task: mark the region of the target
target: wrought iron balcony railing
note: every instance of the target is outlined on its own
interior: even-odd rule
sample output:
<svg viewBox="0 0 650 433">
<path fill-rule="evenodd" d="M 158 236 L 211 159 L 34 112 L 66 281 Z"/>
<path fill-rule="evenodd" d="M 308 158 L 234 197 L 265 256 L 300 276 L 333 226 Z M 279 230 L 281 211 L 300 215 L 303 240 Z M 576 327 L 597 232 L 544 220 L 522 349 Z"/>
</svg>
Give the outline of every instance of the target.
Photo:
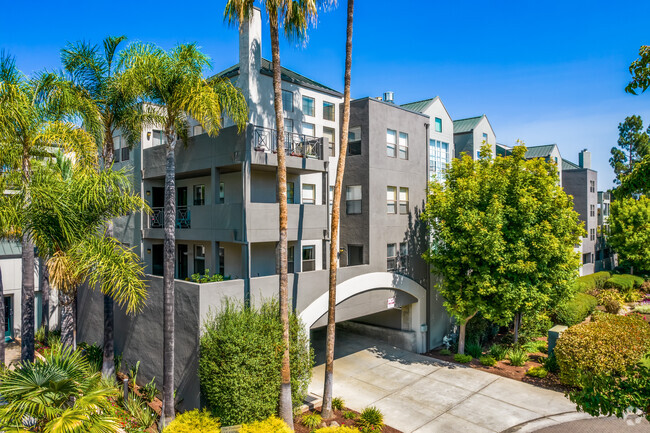
<svg viewBox="0 0 650 433">
<path fill-rule="evenodd" d="M 291 132 L 285 132 L 284 139 L 285 154 L 293 156 L 310 158 L 323 159 L 323 139 L 303 134 L 299 134 Z M 277 152 L 277 130 L 256 126 L 254 130 L 254 149 L 258 151 L 266 151 Z"/>
<path fill-rule="evenodd" d="M 190 210 L 186 207 L 177 207 L 176 212 L 176 223 L 175 221 L 176 228 L 191 228 L 191 214 Z M 160 207 L 152 208 L 152 212 L 150 216 L 150 221 L 149 228 L 164 228 L 164 208 Z"/>
</svg>

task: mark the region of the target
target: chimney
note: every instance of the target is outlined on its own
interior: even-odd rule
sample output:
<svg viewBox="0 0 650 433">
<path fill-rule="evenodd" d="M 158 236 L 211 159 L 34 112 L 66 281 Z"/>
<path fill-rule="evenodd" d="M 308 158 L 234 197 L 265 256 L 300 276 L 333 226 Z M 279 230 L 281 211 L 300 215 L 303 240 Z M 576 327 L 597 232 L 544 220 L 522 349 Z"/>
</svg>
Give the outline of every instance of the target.
<svg viewBox="0 0 650 433">
<path fill-rule="evenodd" d="M 383 101 L 386 102 L 390 103 L 394 103 L 394 94 L 392 91 L 388 91 L 383 93 Z"/>
<path fill-rule="evenodd" d="M 583 149 L 579 154 L 579 164 L 580 168 L 590 169 L 591 167 L 591 154 L 587 149 Z"/>
<path fill-rule="evenodd" d="M 239 72 L 238 85 L 247 99 L 250 108 L 260 103 L 259 92 L 259 79 L 261 64 L 261 13 L 260 8 L 254 7 L 249 20 L 240 25 L 239 34 Z M 254 122 L 255 118 L 250 120 Z"/>
</svg>

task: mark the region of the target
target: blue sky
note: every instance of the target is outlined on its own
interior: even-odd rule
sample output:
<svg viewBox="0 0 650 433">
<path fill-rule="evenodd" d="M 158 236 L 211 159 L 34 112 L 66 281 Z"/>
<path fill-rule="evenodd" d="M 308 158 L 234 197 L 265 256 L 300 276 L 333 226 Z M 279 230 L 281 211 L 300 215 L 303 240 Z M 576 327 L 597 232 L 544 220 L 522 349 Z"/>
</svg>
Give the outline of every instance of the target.
<svg viewBox="0 0 650 433">
<path fill-rule="evenodd" d="M 613 174 L 608 162 L 609 150 L 618 138 L 617 126 L 627 115 L 637 114 L 650 121 L 650 95 L 632 96 L 623 91 L 629 79 L 628 65 L 636 58 L 640 45 L 650 43 L 650 28 L 647 24 L 650 2 L 621 0 L 617 2 L 595 0 L 554 2 L 508 1 L 411 1 L 357 0 L 354 35 L 352 97 L 377 96 L 388 90 L 394 91 L 397 104 L 440 95 L 453 119 L 487 114 L 500 142 L 510 145 L 518 138 L 530 145 L 557 143 L 564 158 L 577 161 L 577 152 L 585 147 L 592 151 L 592 166 L 599 171 L 599 189 L 610 187 Z M 132 40 L 154 42 L 167 49 L 181 42 L 197 42 L 212 59 L 215 72 L 237 63 L 237 30 L 224 24 L 222 17 L 225 0 L 181 2 L 116 0 L 112 2 L 37 1 L 28 3 L 3 2 L 3 23 L 0 27 L 0 47 L 16 56 L 18 65 L 27 74 L 45 68 L 59 68 L 59 50 L 67 42 L 81 39 L 97 43 L 107 35 L 125 34 Z M 341 2 L 337 9 L 322 13 L 305 46 L 283 43 L 281 51 L 283 65 L 337 89 L 342 89 L 344 56 L 346 2 Z M 270 46 L 267 26 L 264 20 L 263 55 L 270 59 Z"/>
</svg>

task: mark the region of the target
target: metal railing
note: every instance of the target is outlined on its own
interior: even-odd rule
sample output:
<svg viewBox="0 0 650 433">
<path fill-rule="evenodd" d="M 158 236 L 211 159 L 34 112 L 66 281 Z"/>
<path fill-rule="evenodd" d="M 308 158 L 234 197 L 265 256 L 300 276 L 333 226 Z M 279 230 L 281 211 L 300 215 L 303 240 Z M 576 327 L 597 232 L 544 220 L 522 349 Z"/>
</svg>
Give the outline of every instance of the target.
<svg viewBox="0 0 650 433">
<path fill-rule="evenodd" d="M 291 132 L 284 132 L 284 139 L 285 155 L 310 158 L 323 159 L 323 139 L 303 134 L 299 134 Z M 260 151 L 266 151 L 277 152 L 277 130 L 256 126 L 254 130 L 254 149 Z"/>
<path fill-rule="evenodd" d="M 176 223 L 175 221 L 176 228 L 191 228 L 191 213 L 188 207 L 177 207 L 176 212 Z M 152 208 L 152 212 L 150 216 L 150 221 L 149 228 L 164 228 L 164 208 L 160 207 Z"/>
</svg>

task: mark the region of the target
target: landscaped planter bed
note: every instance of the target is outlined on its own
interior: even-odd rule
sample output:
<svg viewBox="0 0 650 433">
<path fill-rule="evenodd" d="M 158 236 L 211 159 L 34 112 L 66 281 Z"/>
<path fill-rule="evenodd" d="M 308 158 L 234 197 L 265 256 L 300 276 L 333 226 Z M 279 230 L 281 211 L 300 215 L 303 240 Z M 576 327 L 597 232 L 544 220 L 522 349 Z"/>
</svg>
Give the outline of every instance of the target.
<svg viewBox="0 0 650 433">
<path fill-rule="evenodd" d="M 346 411 L 354 412 L 358 417 L 359 412 L 354 411 L 346 408 L 346 409 L 340 411 L 338 410 L 334 410 L 334 417 L 330 420 L 327 421 L 328 427 L 332 421 L 336 421 L 340 426 L 356 427 L 356 424 L 354 420 L 350 420 L 343 418 L 342 414 Z M 294 420 L 294 425 L 295 433 L 309 433 L 313 430 L 301 424 L 300 419 L 301 421 L 302 416 L 314 413 L 320 414 L 321 407 L 318 407 L 314 410 L 305 412 L 300 415 L 296 416 Z M 384 433 L 403 433 L 401 431 L 389 426 L 384 426 L 381 432 Z"/>
</svg>

